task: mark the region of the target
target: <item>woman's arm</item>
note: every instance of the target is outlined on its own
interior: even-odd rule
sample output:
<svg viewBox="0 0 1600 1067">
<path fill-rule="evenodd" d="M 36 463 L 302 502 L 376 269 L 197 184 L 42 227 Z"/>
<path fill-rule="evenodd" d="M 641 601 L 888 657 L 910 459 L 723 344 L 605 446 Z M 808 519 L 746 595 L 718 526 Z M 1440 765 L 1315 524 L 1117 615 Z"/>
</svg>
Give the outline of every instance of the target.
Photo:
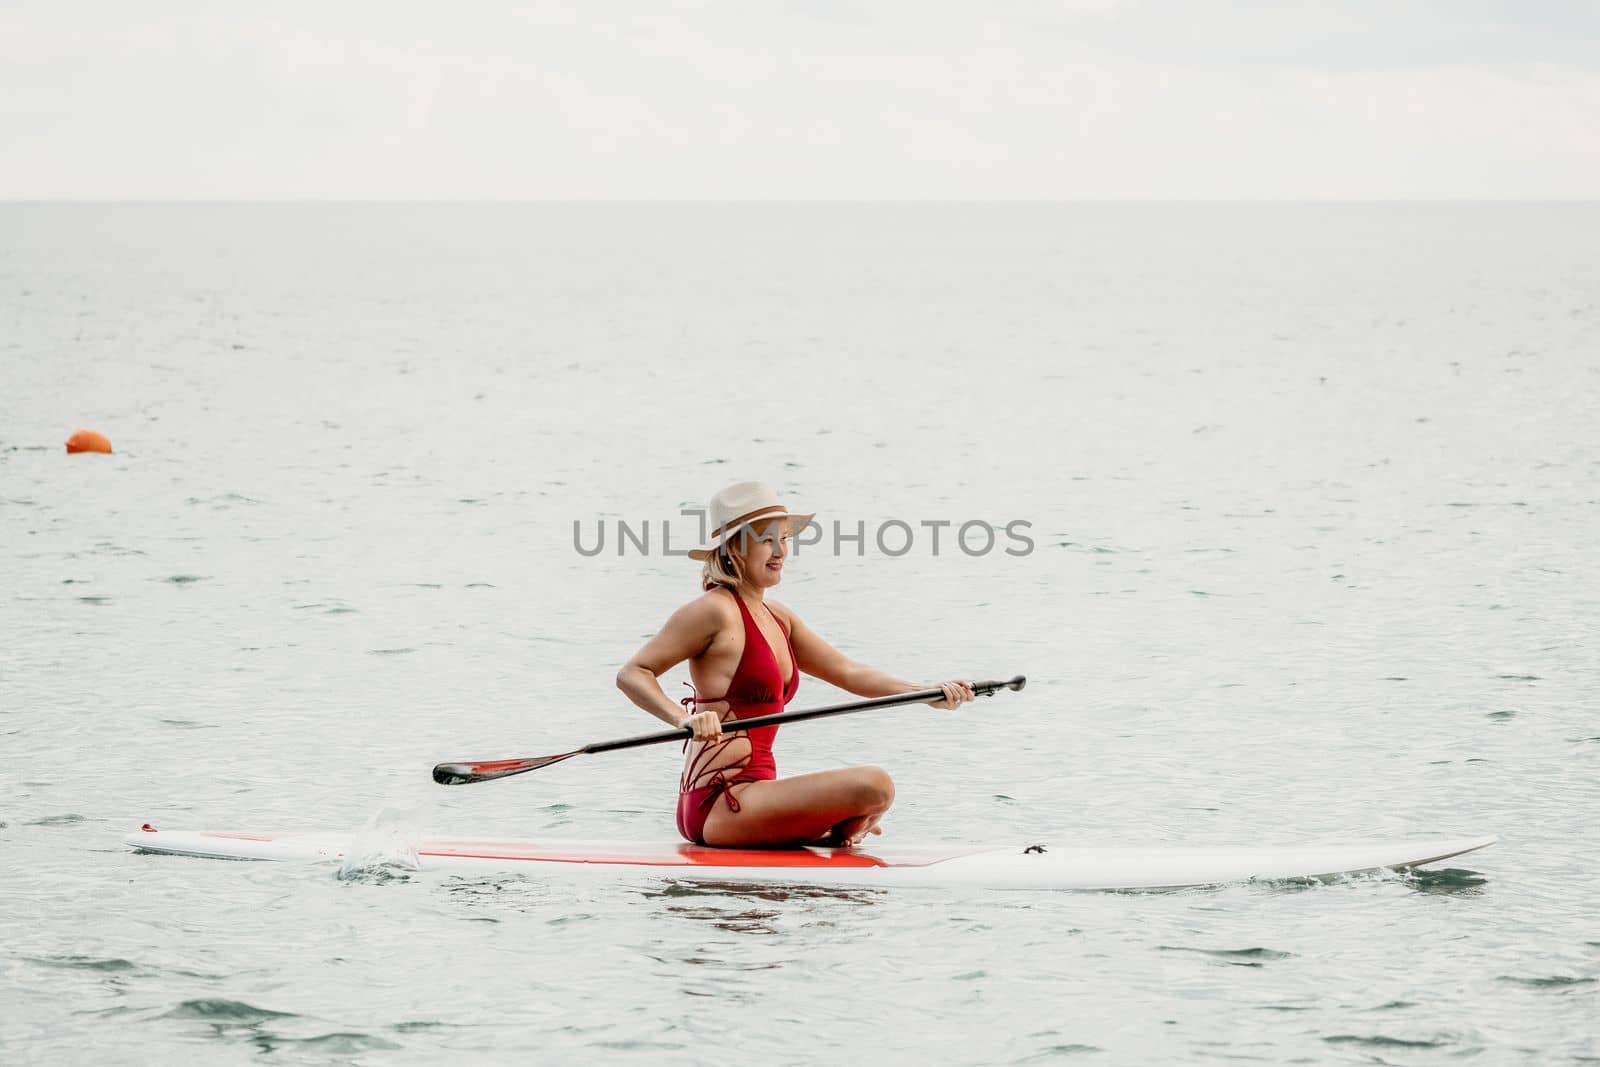
<svg viewBox="0 0 1600 1067">
<path fill-rule="evenodd" d="M 786 616 L 790 626 L 790 638 L 799 669 L 832 685 L 863 697 L 889 696 L 935 687 L 944 688 L 945 700 L 930 702 L 934 707 L 951 708 L 974 697 L 969 682 L 957 680 L 943 683 L 915 683 L 898 678 L 886 672 L 850 659 L 811 630 L 795 613 L 780 605 L 774 605 Z"/>
<path fill-rule="evenodd" d="M 682 662 L 704 652 L 725 623 L 719 605 L 715 598 L 701 597 L 676 611 L 658 633 L 641 647 L 616 675 L 616 685 L 634 704 L 672 726 L 694 725 L 696 740 L 709 740 L 720 733 L 720 711 L 727 707 L 722 701 L 696 705 L 700 711 L 686 716 L 681 706 L 663 691 L 659 682 L 660 675 Z"/>
</svg>

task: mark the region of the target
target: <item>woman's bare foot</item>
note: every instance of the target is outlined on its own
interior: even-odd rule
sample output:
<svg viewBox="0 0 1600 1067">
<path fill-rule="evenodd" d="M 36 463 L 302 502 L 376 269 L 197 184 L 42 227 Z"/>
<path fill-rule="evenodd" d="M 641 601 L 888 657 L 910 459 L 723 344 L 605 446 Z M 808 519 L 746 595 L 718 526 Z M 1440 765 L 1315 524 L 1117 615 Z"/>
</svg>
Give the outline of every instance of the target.
<svg viewBox="0 0 1600 1067">
<path fill-rule="evenodd" d="M 856 817 L 836 825 L 819 843 L 833 847 L 849 848 L 858 845 L 869 835 L 881 835 L 883 829 L 878 825 L 881 815 Z"/>
</svg>

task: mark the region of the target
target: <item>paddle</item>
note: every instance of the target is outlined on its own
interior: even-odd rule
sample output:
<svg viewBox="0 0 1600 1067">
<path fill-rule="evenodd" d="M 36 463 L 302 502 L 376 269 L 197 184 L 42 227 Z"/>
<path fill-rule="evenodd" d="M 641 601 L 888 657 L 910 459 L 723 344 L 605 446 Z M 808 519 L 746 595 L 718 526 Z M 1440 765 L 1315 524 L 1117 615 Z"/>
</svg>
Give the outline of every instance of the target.
<svg viewBox="0 0 1600 1067">
<path fill-rule="evenodd" d="M 467 784 L 493 780 L 549 766 L 580 754 L 592 754 L 687 739 L 693 736 L 692 728 L 684 727 L 611 741 L 593 743 L 566 753 L 539 757 L 486 761 L 442 763 L 433 768 L 433 780 L 442 785 Z M 943 697 L 943 691 L 937 688 L 793 712 L 723 722 L 723 733 L 730 733 L 768 726 L 776 726 L 832 716 L 937 700 Z M 971 683 L 976 695 L 989 696 L 1003 689 L 1022 690 L 1027 679 L 1020 675 L 1008 681 L 988 681 Z"/>
</svg>

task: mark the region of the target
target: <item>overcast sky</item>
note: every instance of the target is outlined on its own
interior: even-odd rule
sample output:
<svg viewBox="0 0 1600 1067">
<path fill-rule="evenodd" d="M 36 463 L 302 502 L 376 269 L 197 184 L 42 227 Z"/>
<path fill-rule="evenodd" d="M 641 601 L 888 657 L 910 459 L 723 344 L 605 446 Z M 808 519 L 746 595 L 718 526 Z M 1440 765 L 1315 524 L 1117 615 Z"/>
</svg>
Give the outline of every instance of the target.
<svg viewBox="0 0 1600 1067">
<path fill-rule="evenodd" d="M 1600 0 L 912 0 L 749 0 L 373 3 L 207 0 L 57 3 L 8 0 L 0 8 L 0 198 L 99 199 L 961 198 L 1406 199 L 1600 198 Z"/>
</svg>

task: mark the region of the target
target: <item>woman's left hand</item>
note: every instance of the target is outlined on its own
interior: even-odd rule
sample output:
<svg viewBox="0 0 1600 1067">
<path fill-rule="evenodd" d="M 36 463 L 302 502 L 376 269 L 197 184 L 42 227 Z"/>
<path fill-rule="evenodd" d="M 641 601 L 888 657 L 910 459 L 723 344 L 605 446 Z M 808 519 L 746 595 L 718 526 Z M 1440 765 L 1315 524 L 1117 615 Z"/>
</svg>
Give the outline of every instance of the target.
<svg viewBox="0 0 1600 1067">
<path fill-rule="evenodd" d="M 944 694 L 944 699 L 929 702 L 930 706 L 942 709 L 954 709 L 959 705 L 974 699 L 975 693 L 970 682 L 963 680 L 952 680 L 938 684 Z"/>
</svg>

